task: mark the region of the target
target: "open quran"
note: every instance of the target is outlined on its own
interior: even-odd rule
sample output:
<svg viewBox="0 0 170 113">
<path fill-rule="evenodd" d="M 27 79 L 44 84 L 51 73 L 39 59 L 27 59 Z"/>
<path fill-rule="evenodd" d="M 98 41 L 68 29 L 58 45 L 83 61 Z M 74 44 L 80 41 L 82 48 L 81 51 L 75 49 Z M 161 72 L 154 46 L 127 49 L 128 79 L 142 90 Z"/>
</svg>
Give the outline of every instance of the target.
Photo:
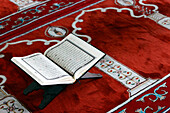
<svg viewBox="0 0 170 113">
<path fill-rule="evenodd" d="M 72 34 L 69 34 L 67 37 L 60 42 L 53 46 L 47 49 L 44 53 L 45 54 L 39 53 L 35 53 L 27 56 L 21 57 L 13 57 L 11 60 L 28 74 L 40 84 L 43 85 L 65 84 L 69 84 L 73 83 L 82 76 L 92 67 L 105 55 L 104 53 L 88 43 Z"/>
</svg>

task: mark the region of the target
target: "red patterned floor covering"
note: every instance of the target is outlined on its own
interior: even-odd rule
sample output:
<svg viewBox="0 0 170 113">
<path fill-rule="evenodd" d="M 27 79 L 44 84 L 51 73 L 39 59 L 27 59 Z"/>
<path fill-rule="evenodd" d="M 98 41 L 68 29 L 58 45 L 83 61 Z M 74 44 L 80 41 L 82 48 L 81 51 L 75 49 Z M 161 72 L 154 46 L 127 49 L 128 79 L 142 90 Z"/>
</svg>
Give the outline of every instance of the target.
<svg viewBox="0 0 170 113">
<path fill-rule="evenodd" d="M 88 112 L 97 113 L 104 113 L 110 110 L 124 102 L 129 99 L 129 95 L 126 87 L 116 80 L 94 67 L 89 71 L 95 73 L 99 73 L 103 75 L 103 79 L 81 80 L 81 84 L 77 83 L 70 85 L 51 102 L 47 107 L 42 110 L 38 109 L 38 105 L 39 105 L 43 97 L 43 91 L 41 90 L 33 92 L 27 96 L 23 95 L 23 91 L 33 80 L 26 74 L 10 61 L 11 57 L 16 56 L 22 56 L 30 54 L 37 52 L 43 52 L 49 47 L 57 42 L 57 40 L 62 40 L 62 38 L 52 38 L 46 36 L 45 32 L 49 25 L 46 26 L 25 35 L 21 36 L 1 45 L 0 46 L 0 56 L 3 58 L 0 58 L 0 74 L 6 76 L 7 80 L 4 85 L 6 91 L 15 96 L 18 100 L 24 104 L 26 108 L 27 108 L 34 113 L 58 113 L 62 112 L 71 113 L 79 112 L 84 113 Z M 170 32 L 168 29 L 164 28 L 153 21 L 147 18 L 135 18 L 131 17 L 128 11 L 118 12 L 112 9 L 103 12 L 99 10 L 93 11 L 86 13 L 79 17 L 84 20 L 76 23 L 77 28 L 78 27 L 82 29 L 75 32 L 78 35 L 86 35 L 90 36 L 92 40 L 90 43 L 98 48 L 107 54 L 128 67 L 138 73 L 145 78 L 160 79 L 162 78 L 170 72 Z M 70 34 L 75 30 L 72 26 L 75 21 L 75 18 L 79 16 L 82 12 L 79 12 L 72 15 L 57 21 L 50 24 L 50 26 L 62 26 L 68 29 Z M 159 12 L 165 15 L 170 17 L 170 9 L 169 7 L 170 1 L 166 0 L 160 0 L 156 1 L 152 0 L 149 0 L 148 3 L 156 4 L 159 8 Z M 113 0 L 106 0 L 103 2 L 98 4 L 84 10 L 89 10 L 97 8 L 103 8 L 114 7 L 115 5 Z M 144 110 L 146 106 L 151 104 L 151 102 L 140 107 Z M 158 87 L 158 85 L 152 89 L 151 93 L 153 93 L 154 88 Z M 127 107 L 127 111 L 130 111 L 131 108 Z M 88 38 L 81 37 L 85 40 Z M 153 110 L 156 111 L 155 108 L 154 106 Z M 151 110 L 150 107 L 147 111 Z M 169 84 L 167 81 L 167 87 Z M 166 105 L 167 108 L 170 105 Z M 134 111 L 135 109 L 131 109 Z"/>
<path fill-rule="evenodd" d="M 44 1 L 41 3 L 33 7 L 26 9 L 27 10 L 22 10 L 5 17 L 0 20 L 0 43 L 3 43 L 8 40 L 12 40 L 12 37 L 14 37 L 24 33 L 41 26 L 46 24 L 52 21 L 56 21 L 72 14 L 81 10 L 90 5 L 93 5 L 100 1 L 104 1 L 102 0 L 62 0 L 47 0 L 49 1 Z"/>
<path fill-rule="evenodd" d="M 160 113 L 158 112 L 164 113 L 162 112 L 166 113 L 170 112 L 169 102 L 170 98 L 170 95 L 168 95 L 170 88 L 169 90 L 170 84 L 170 74 L 160 80 L 155 84 L 152 85 L 148 87 L 144 93 L 137 97 L 128 99 L 129 100 L 120 105 L 121 107 L 110 110 L 109 112 L 120 113 L 131 113 L 135 112 L 142 113 Z"/>
</svg>

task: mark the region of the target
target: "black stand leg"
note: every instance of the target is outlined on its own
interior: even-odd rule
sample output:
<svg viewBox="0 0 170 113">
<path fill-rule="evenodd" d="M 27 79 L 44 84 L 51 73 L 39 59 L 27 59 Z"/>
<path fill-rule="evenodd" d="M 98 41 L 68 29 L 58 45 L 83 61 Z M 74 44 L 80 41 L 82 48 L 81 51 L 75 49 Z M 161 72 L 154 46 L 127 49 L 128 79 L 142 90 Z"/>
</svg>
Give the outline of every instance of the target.
<svg viewBox="0 0 170 113">
<path fill-rule="evenodd" d="M 27 94 L 34 91 L 35 90 L 41 89 L 42 86 L 40 85 L 35 81 L 33 82 L 23 91 L 24 95 L 28 95 Z"/>
<path fill-rule="evenodd" d="M 64 85 L 56 85 L 42 86 L 38 83 L 35 81 L 33 82 L 23 91 L 24 95 L 30 94 L 29 93 L 34 91 L 35 90 L 43 89 L 44 91 L 43 100 L 42 100 L 40 105 L 39 106 L 40 109 L 42 109 L 46 107 L 61 91 L 65 89 L 67 85 L 63 84 Z M 89 79 L 96 78 L 100 78 L 103 76 L 99 74 L 90 73 L 88 72 L 81 78 L 84 79 L 91 78 Z"/>
<path fill-rule="evenodd" d="M 26 95 L 31 92 L 35 90 L 43 89 L 44 91 L 43 100 L 42 100 L 40 105 L 39 106 L 40 109 L 42 109 L 46 107 L 60 92 L 65 89 L 67 85 L 56 85 L 46 86 L 42 86 L 36 82 L 35 81 L 33 82 L 25 89 L 23 93 L 25 94 L 23 95 Z"/>
<path fill-rule="evenodd" d="M 46 107 L 59 93 L 65 89 L 67 85 L 55 85 L 51 86 L 48 86 L 44 87 L 44 90 L 45 92 L 43 96 L 43 100 L 42 100 L 40 105 L 39 106 L 40 109 L 42 109 Z"/>
</svg>

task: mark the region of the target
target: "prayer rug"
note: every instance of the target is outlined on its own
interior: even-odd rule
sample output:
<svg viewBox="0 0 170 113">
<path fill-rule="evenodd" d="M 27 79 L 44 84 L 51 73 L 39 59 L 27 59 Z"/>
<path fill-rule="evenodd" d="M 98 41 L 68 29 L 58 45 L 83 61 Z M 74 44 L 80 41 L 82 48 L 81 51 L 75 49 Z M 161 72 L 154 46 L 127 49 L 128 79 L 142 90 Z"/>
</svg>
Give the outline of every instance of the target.
<svg viewBox="0 0 170 113">
<path fill-rule="evenodd" d="M 120 113 L 130 113 L 134 112 L 143 113 L 156 113 L 160 112 L 162 113 L 166 113 L 170 112 L 169 102 L 170 96 L 169 94 L 168 96 L 169 90 L 170 82 L 170 74 L 166 76 L 165 77 L 158 81 L 154 84 L 150 86 L 142 92 L 144 93 L 142 95 L 141 92 L 139 96 L 139 94 L 134 97 L 130 98 L 126 101 L 117 107 L 109 111 L 111 113 L 111 112 Z"/>
<path fill-rule="evenodd" d="M 103 1 L 103 0 L 62 0 L 47 0 L 45 1 L 41 2 L 32 5 L 34 6 L 23 10 L 19 10 L 19 11 L 0 19 L 0 34 L 1 38 L 0 39 L 0 43 L 4 43 L 4 41 L 13 39 L 11 38 L 22 34 L 38 27 L 46 25 L 48 22 L 48 24 L 53 21 L 57 21 L 58 20 L 66 17 L 79 11 L 97 3 Z"/>
<path fill-rule="evenodd" d="M 100 73 L 104 77 L 100 79 L 94 79 L 80 80 L 80 83 L 77 82 L 74 84 L 67 86 L 65 90 L 60 93 L 51 103 L 42 110 L 41 111 L 38 107 L 42 100 L 44 92 L 41 90 L 35 91 L 26 96 L 23 93 L 24 89 L 30 85 L 33 81 L 29 76 L 9 60 L 13 57 L 18 56 L 25 56 L 37 52 L 44 52 L 49 47 L 59 42 L 64 38 L 50 32 L 51 29 L 56 28 L 60 30 L 65 36 L 70 33 L 80 37 L 107 54 L 116 61 L 132 70 L 143 78 L 147 79 L 158 80 L 158 81 L 170 73 L 170 32 L 168 28 L 169 21 L 161 22 L 167 26 L 159 25 L 160 20 L 170 17 L 170 0 L 149 0 L 145 1 L 141 0 L 126 0 L 128 1 L 120 0 L 105 0 L 102 2 L 99 0 L 88 0 L 88 2 L 84 4 L 78 4 L 74 7 L 61 10 L 61 12 L 57 12 L 52 16 L 47 17 L 37 22 L 33 22 L 14 31 L 9 30 L 9 28 L 1 29 L 2 32 L 6 34 L 0 38 L 1 45 L 0 46 L 0 75 L 6 76 L 7 80 L 3 85 L 5 90 L 10 94 L 15 96 L 30 112 L 37 113 L 56 113 L 61 112 L 72 113 L 79 112 L 84 113 L 88 112 L 97 113 L 104 113 L 116 108 L 117 112 L 121 112 L 123 110 L 128 113 L 131 113 L 136 111 L 149 113 L 162 109 L 160 112 L 168 110 L 169 104 L 163 104 L 169 97 L 168 92 L 166 95 L 166 99 L 156 101 L 153 103 L 161 102 L 162 104 L 155 104 L 155 106 L 151 106 L 152 102 L 147 98 L 156 99 L 153 97 L 145 97 L 144 105 L 136 106 L 136 108 L 131 108 L 131 103 L 144 103 L 141 101 L 136 102 L 136 100 L 141 98 L 145 94 L 154 93 L 155 89 L 162 85 L 167 85 L 169 87 L 168 78 L 135 98 L 134 98 L 127 104 L 123 106 L 117 106 L 127 101 L 130 97 L 128 92 L 129 88 L 108 74 L 94 67 L 89 71 L 93 73 Z M 18 7 L 14 6 L 15 7 L 8 7 L 8 11 L 3 13 L 1 17 L 9 15 L 17 10 Z M 160 87 L 160 89 L 165 88 L 162 90 L 169 91 L 167 87 Z M 29 8 L 25 10 L 19 10 L 22 12 L 27 11 L 32 8 Z M 70 0 L 72 2 L 77 2 L 80 0 Z M 0 27 L 6 26 L 6 21 Z M 79 11 L 82 7 L 87 9 Z M 152 12 L 157 9 L 157 13 Z M 20 16 L 16 17 L 16 21 Z M 120 71 L 115 71 L 119 74 Z M 59 18 L 62 16 L 66 18 Z M 91 7 L 85 8 L 90 5 Z M 66 0 L 68 4 L 69 0 Z M 55 3 L 54 1 L 48 1 Z M 11 6 L 14 3 L 10 3 Z M 49 11 L 49 9 L 41 12 L 45 11 Z M 73 14 L 70 12 L 76 12 Z M 13 24 L 9 24 L 11 27 Z M 166 92 L 163 91 L 161 94 Z M 29 23 L 28 22 L 22 25 Z"/>
<path fill-rule="evenodd" d="M 16 113 L 30 113 L 24 106 L 20 104 L 16 98 L 12 96 L 8 96 L 6 97 L 1 100 L 0 101 L 0 112 L 3 113 L 13 113 L 11 112 Z"/>
</svg>

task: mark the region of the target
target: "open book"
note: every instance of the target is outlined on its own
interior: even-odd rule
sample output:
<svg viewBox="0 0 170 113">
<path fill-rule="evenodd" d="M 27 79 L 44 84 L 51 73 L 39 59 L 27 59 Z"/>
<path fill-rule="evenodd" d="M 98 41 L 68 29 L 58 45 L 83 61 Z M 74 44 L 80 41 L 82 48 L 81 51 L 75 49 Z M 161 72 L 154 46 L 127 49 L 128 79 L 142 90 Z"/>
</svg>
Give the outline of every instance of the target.
<svg viewBox="0 0 170 113">
<path fill-rule="evenodd" d="M 81 39 L 77 37 L 70 33 L 67 37 L 57 44 L 47 49 L 44 53 L 45 54 L 39 53 L 35 53 L 27 56 L 21 57 L 13 57 L 11 60 L 22 69 L 27 73 L 40 84 L 43 85 L 65 84 L 69 84 L 73 83 L 82 76 L 93 66 L 102 58 L 105 54 L 93 46 L 89 44 Z"/>
</svg>

